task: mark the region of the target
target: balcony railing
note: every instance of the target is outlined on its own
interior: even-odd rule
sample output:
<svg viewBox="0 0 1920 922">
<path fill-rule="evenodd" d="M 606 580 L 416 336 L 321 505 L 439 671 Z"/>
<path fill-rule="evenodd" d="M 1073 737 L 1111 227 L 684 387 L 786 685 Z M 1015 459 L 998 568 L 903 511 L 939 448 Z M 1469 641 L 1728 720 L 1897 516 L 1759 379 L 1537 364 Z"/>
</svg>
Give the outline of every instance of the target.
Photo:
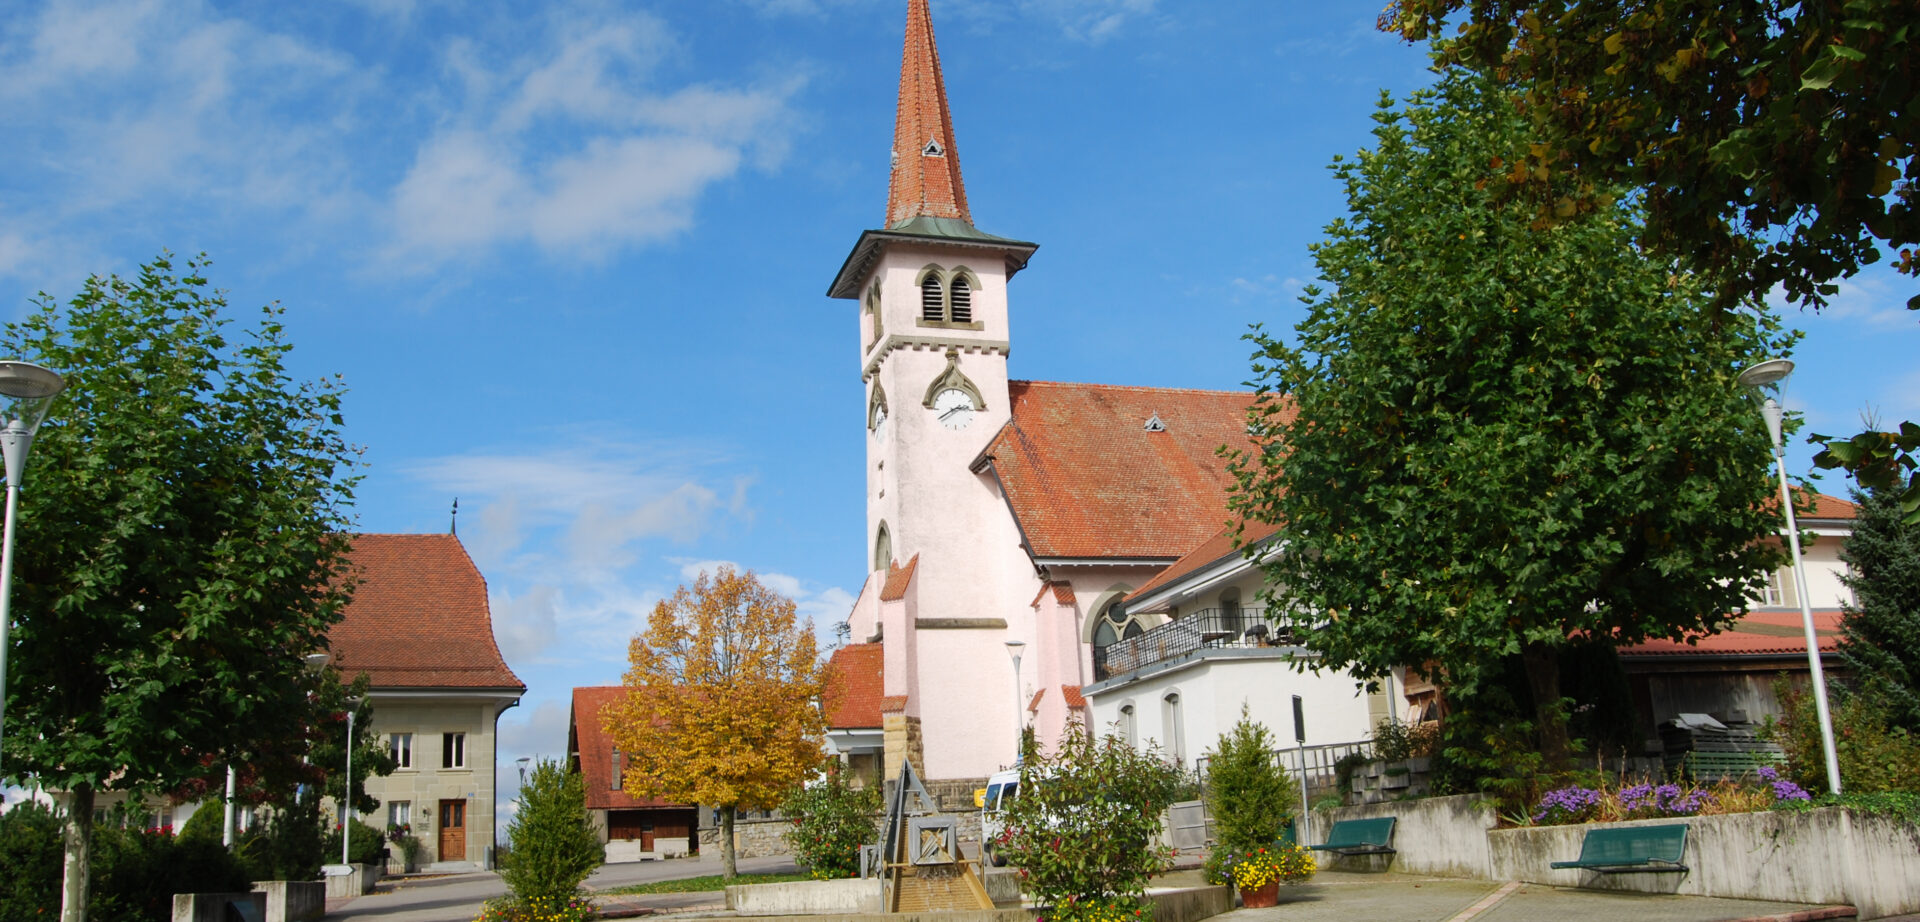
<svg viewBox="0 0 1920 922">
<path fill-rule="evenodd" d="M 1264 607 L 1253 606 L 1236 609 L 1207 609 L 1194 612 L 1130 638 L 1093 648 L 1094 677 L 1096 681 L 1210 648 L 1277 646 L 1292 645 L 1295 641 L 1288 628 L 1266 622 Z"/>
</svg>

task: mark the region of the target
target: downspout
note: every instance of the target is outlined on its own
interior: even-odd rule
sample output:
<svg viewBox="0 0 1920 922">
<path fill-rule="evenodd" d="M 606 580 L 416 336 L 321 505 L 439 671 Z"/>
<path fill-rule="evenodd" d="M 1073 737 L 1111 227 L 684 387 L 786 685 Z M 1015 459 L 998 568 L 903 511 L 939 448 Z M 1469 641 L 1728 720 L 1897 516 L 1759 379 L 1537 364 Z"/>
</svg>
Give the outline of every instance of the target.
<svg viewBox="0 0 1920 922">
<path fill-rule="evenodd" d="M 494 719 L 491 754 L 492 768 L 489 774 L 489 789 L 490 843 L 485 864 L 487 870 L 495 870 L 498 841 L 498 813 L 497 790 L 498 762 L 500 738 L 498 731 L 498 722 L 504 711 L 520 705 L 520 698 L 516 697 L 497 710 Z"/>
</svg>

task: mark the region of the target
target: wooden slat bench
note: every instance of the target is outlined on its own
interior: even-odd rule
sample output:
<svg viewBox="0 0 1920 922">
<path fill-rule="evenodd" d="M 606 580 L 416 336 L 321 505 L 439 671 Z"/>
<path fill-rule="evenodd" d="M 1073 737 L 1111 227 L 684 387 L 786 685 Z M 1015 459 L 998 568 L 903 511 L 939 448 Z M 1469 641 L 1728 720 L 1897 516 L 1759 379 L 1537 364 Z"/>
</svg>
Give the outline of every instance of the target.
<svg viewBox="0 0 1920 922">
<path fill-rule="evenodd" d="M 1688 828 L 1684 823 L 1664 825 L 1598 828 L 1587 830 L 1578 860 L 1551 862 L 1552 869 L 1576 869 L 1593 870 L 1601 873 L 1684 872 L 1690 870 L 1682 862 Z"/>
<path fill-rule="evenodd" d="M 1307 846 L 1315 850 L 1332 851 L 1343 856 L 1379 854 L 1390 854 L 1396 852 L 1391 843 L 1396 817 L 1379 817 L 1368 819 L 1340 820 L 1329 831 L 1326 843 Z"/>
</svg>

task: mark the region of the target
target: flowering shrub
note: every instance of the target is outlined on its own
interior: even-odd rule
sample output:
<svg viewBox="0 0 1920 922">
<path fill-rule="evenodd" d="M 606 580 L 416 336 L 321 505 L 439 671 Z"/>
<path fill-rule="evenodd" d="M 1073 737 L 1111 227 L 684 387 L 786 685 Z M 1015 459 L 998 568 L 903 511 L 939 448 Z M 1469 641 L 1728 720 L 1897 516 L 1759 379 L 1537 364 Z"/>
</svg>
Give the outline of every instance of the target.
<svg viewBox="0 0 1920 922">
<path fill-rule="evenodd" d="M 1761 766 L 1752 778 L 1723 780 L 1707 787 L 1669 782 L 1656 785 L 1649 782 L 1631 784 L 1614 791 L 1574 786 L 1559 789 L 1546 794 L 1529 817 L 1534 824 L 1551 825 L 1734 813 L 1792 807 L 1809 804 L 1812 796 L 1795 782 L 1782 778 L 1777 767 Z"/>
<path fill-rule="evenodd" d="M 1269 845 L 1238 851 L 1217 848 L 1209 855 L 1205 868 L 1206 881 L 1215 884 L 1228 884 L 1242 890 L 1254 890 L 1276 881 L 1290 885 L 1297 884 L 1309 879 L 1317 869 L 1317 864 L 1311 851 L 1303 846 L 1276 842 Z"/>
<path fill-rule="evenodd" d="M 475 922 L 583 922 L 597 918 L 595 908 L 591 902 L 578 897 L 552 902 L 538 900 L 523 902 L 511 897 L 503 897 L 485 902 Z"/>
<path fill-rule="evenodd" d="M 1092 742 L 1076 721 L 1069 726 L 1056 753 L 1044 757 L 1029 751 L 1022 768 L 1019 796 L 1008 805 L 998 848 L 1019 871 L 1023 889 L 1045 908 L 1041 916 L 1048 922 L 1113 922 L 1117 919 L 1150 921 L 1152 904 L 1144 897 L 1148 876 L 1166 866 L 1171 855 L 1154 843 L 1160 832 L 1161 812 L 1175 788 L 1179 772 L 1150 747 L 1144 752 L 1111 735 Z"/>
<path fill-rule="evenodd" d="M 860 847 L 877 839 L 877 812 L 881 806 L 881 791 L 876 784 L 857 790 L 848 785 L 836 761 L 829 765 L 824 779 L 791 792 L 780 807 L 794 826 L 785 835 L 797 862 L 806 868 L 814 879 L 848 878 L 859 875 Z"/>
</svg>

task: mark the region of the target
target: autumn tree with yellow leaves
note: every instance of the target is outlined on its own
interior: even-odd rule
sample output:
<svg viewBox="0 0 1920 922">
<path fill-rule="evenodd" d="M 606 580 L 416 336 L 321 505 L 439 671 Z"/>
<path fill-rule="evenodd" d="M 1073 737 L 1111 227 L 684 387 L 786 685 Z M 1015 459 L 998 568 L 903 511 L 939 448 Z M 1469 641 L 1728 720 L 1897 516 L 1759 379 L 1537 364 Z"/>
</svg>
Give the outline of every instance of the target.
<svg viewBox="0 0 1920 922">
<path fill-rule="evenodd" d="M 734 827 L 737 810 L 774 808 L 788 790 L 815 772 L 824 758 L 821 741 L 827 728 L 821 700 L 827 685 L 827 667 L 820 660 L 810 621 L 799 621 L 794 602 L 763 585 L 752 573 L 722 567 L 655 605 L 647 631 L 631 641 L 626 700 L 609 705 L 600 715 L 624 762 L 623 788 L 628 794 L 719 807 L 724 875 L 735 877 Z"/>
</svg>

